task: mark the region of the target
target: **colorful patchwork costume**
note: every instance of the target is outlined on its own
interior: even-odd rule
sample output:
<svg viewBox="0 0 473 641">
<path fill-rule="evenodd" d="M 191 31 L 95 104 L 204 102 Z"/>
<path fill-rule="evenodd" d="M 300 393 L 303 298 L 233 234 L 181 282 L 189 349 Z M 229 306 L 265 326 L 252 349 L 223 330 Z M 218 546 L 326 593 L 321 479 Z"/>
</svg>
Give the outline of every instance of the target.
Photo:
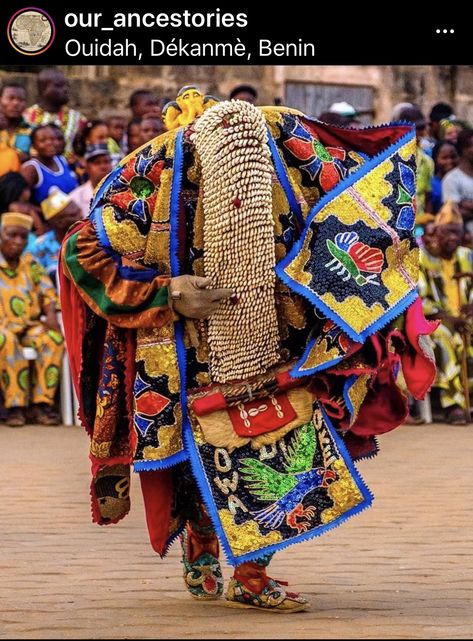
<svg viewBox="0 0 473 641">
<path fill-rule="evenodd" d="M 375 436 L 399 426 L 407 413 L 407 399 L 394 382 L 401 366 L 410 393 L 422 398 L 436 376 L 432 357 L 421 338 L 437 325 L 425 321 L 417 294 L 418 252 L 412 234 L 415 216 L 415 135 L 408 123 L 355 130 L 326 125 L 287 108 L 258 108 L 241 101 L 211 103 L 194 123 L 166 132 L 124 159 L 96 191 L 89 219 L 72 228 L 62 247 L 61 278 L 62 309 L 73 375 L 77 382 L 81 418 L 91 437 L 93 519 L 101 524 L 119 521 L 129 510 L 129 465 L 140 475 L 152 547 L 162 556 L 189 520 L 183 539 L 186 584 L 194 596 L 208 598 L 222 593 L 216 533 L 230 563 L 237 566 L 226 596 L 230 605 L 292 611 L 304 608 L 305 601 L 259 571 L 275 551 L 333 528 L 371 503 L 372 497 L 351 460 L 376 454 Z M 169 280 L 183 274 L 210 277 L 213 287 L 230 288 L 236 293 L 204 321 L 176 316 L 167 305 Z"/>
</svg>

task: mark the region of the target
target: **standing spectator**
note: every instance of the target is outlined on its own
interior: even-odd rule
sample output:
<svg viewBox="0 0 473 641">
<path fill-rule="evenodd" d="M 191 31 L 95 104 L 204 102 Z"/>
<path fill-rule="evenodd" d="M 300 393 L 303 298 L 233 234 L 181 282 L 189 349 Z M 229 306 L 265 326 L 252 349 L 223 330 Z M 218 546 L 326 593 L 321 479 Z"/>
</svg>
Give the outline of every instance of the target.
<svg viewBox="0 0 473 641">
<path fill-rule="evenodd" d="M 458 204 L 466 227 L 467 231 L 473 233 L 473 130 L 463 130 L 458 137 L 457 147 L 460 158 L 458 165 L 456 168 L 448 172 L 442 180 L 442 194 L 443 202 L 451 201 Z"/>
<path fill-rule="evenodd" d="M 345 119 L 337 113 L 327 111 L 323 111 L 325 112 L 320 113 L 317 119 L 325 123 L 341 127 L 345 126 Z"/>
<path fill-rule="evenodd" d="M 428 152 L 428 150 L 432 151 L 434 146 L 441 140 L 440 125 L 442 120 L 451 118 L 453 116 L 454 112 L 453 108 L 448 103 L 440 102 L 433 105 L 429 115 L 429 125 L 428 138 L 425 139 L 427 143 L 424 149 Z"/>
<path fill-rule="evenodd" d="M 132 117 L 128 124 L 127 129 L 123 143 L 128 154 L 140 145 L 140 136 L 139 125 L 143 116 L 153 114 L 160 118 L 162 114 L 162 106 L 156 96 L 152 91 L 145 89 L 140 89 L 133 92 L 130 97 L 129 103 L 129 107 L 132 113 Z"/>
<path fill-rule="evenodd" d="M 431 199 L 432 181 L 434 174 L 434 163 L 432 159 L 421 147 L 421 140 L 425 135 L 427 128 L 427 121 L 419 107 L 413 106 L 402 110 L 399 115 L 400 119 L 413 122 L 416 127 L 416 135 L 417 145 L 416 158 L 417 170 L 416 193 L 417 210 L 416 213 L 416 222 L 422 225 L 422 214 L 432 212 L 432 203 Z"/>
<path fill-rule="evenodd" d="M 439 124 L 439 137 L 441 141 L 448 141 L 457 144 L 459 134 L 462 131 L 470 128 L 466 122 L 459 119 L 453 116 L 449 118 L 443 119 Z"/>
<path fill-rule="evenodd" d="M 65 155 L 68 160 L 71 156 L 73 140 L 79 131 L 86 123 L 86 118 L 78 111 L 67 106 L 70 99 L 70 87 L 67 79 L 62 72 L 52 69 L 45 69 L 38 74 L 38 87 L 39 99 L 37 103 L 26 109 L 24 113 L 25 120 L 34 127 L 54 123 L 62 129 L 66 143 Z"/>
<path fill-rule="evenodd" d="M 437 213 L 440 209 L 443 203 L 442 194 L 442 180 L 448 172 L 455 168 L 458 164 L 459 158 L 455 144 L 449 141 L 441 141 L 435 145 L 432 151 L 432 158 L 434 162 L 435 169 L 435 173 L 432 179 L 432 201 L 433 213 Z"/>
<path fill-rule="evenodd" d="M 15 172 L 19 170 L 20 166 L 20 161 L 17 152 L 9 146 L 6 140 L 3 140 L 0 136 L 0 177 L 9 172 Z M 7 121 L 1 112 L 0 115 L 0 130 L 6 128 Z"/>
<path fill-rule="evenodd" d="M 28 158 L 31 145 L 31 127 L 25 120 L 22 115 L 26 105 L 26 89 L 18 83 L 6 81 L 0 89 L 0 111 L 6 119 L 6 125 L 0 132 L 0 139 L 17 152 L 21 162 Z"/>
<path fill-rule="evenodd" d="M 106 144 L 92 145 L 88 147 L 84 156 L 87 173 L 89 177 L 88 181 L 73 190 L 69 195 L 79 207 L 83 218 L 87 217 L 89 213 L 91 200 L 95 189 L 100 182 L 112 169 L 112 160 Z"/>
<path fill-rule="evenodd" d="M 141 145 L 141 118 L 133 118 L 129 123 L 127 129 L 127 153 L 130 153 L 136 149 Z"/>
<path fill-rule="evenodd" d="M 39 127 L 32 132 L 32 145 L 38 155 L 25 163 L 21 168 L 21 173 L 32 190 L 32 203 L 40 205 L 47 197 L 51 187 L 57 187 L 66 193 L 70 193 L 78 184 L 77 178 L 70 169 L 65 157 L 56 155 L 57 142 L 54 127 L 44 125 Z"/>
<path fill-rule="evenodd" d="M 65 152 L 65 138 L 61 128 L 56 125 L 52 124 L 48 126 L 50 126 L 53 130 L 55 138 L 55 143 L 56 155 L 60 156 L 64 156 Z"/>
<path fill-rule="evenodd" d="M 113 166 L 114 166 L 125 156 L 125 142 L 126 122 L 123 116 L 115 115 L 109 117 L 107 121 L 109 137 L 107 143 Z"/>
<path fill-rule="evenodd" d="M 84 157 L 87 147 L 91 145 L 104 144 L 108 144 L 108 126 L 104 120 L 93 120 L 87 122 L 85 126 L 74 140 L 73 147 L 75 154 L 74 170 L 79 180 L 80 184 L 84 184 L 88 179 L 86 164 Z"/>
<path fill-rule="evenodd" d="M 153 113 L 159 117 L 161 117 L 161 112 L 162 110 L 158 99 L 152 91 L 144 89 L 140 89 L 133 92 L 130 97 L 129 106 L 132 112 L 132 119 L 137 118 L 141 119 L 144 115 Z"/>
<path fill-rule="evenodd" d="M 329 113 L 336 114 L 341 120 L 341 125 L 348 127 L 358 127 L 361 123 L 357 118 L 358 114 L 357 110 L 349 103 L 343 101 L 341 102 L 336 102 L 331 105 L 329 109 Z"/>
<path fill-rule="evenodd" d="M 256 88 L 251 85 L 242 84 L 236 86 L 230 91 L 229 98 L 231 100 L 242 100 L 248 102 L 252 104 L 256 104 L 258 95 Z"/>
<path fill-rule="evenodd" d="M 23 254 L 32 220 L 29 216 L 19 213 L 4 213 L 1 220 L 0 235 L 0 385 L 7 411 L 6 424 L 12 427 L 25 425 L 25 413 L 28 403 L 28 393 L 31 385 L 32 417 L 34 422 L 46 425 L 58 424 L 59 420 L 53 411 L 54 399 L 58 383 L 63 349 L 63 340 L 56 314 L 57 297 L 51 281 L 29 254 Z M 31 382 L 29 374 L 29 364 L 23 354 L 23 347 L 33 347 L 38 355 L 34 362 L 35 376 Z M 43 321 L 39 319 L 43 315 L 47 318 Z"/>
<path fill-rule="evenodd" d="M 396 121 L 400 120 L 400 115 L 403 111 L 404 109 L 411 108 L 415 105 L 409 102 L 399 102 L 394 105 L 392 109 L 391 115 L 391 119 L 392 121 Z"/>
<path fill-rule="evenodd" d="M 142 119 L 140 126 L 140 145 L 144 144 L 151 140 L 160 134 L 164 131 L 164 126 L 162 120 L 158 117 L 152 114 L 146 114 Z"/>
</svg>

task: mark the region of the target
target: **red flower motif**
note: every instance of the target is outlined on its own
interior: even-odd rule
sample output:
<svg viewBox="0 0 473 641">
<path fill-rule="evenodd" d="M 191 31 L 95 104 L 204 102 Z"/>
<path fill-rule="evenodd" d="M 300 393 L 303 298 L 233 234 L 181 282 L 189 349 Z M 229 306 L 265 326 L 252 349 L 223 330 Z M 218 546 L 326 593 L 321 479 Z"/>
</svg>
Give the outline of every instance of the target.
<svg viewBox="0 0 473 641">
<path fill-rule="evenodd" d="M 291 137 L 284 142 L 284 146 L 299 160 L 306 162 L 300 167 L 307 172 L 313 181 L 318 180 L 320 186 L 325 193 L 334 188 L 346 174 L 346 170 L 342 162 L 346 157 L 346 150 L 334 147 L 326 147 L 315 137 L 300 123 L 296 121 L 293 128 Z"/>
</svg>

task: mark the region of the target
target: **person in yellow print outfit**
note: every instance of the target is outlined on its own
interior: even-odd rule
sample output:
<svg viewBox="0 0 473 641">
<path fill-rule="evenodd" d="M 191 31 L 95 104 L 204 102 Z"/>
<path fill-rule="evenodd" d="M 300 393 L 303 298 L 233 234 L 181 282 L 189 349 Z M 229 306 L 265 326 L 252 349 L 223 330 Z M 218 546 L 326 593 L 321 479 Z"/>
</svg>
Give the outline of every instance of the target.
<svg viewBox="0 0 473 641">
<path fill-rule="evenodd" d="M 440 324 L 431 337 L 434 343 L 437 375 L 433 386 L 439 388 L 441 405 L 445 413 L 445 420 L 451 424 L 465 424 L 469 418 L 465 415 L 466 405 L 461 376 L 462 355 L 464 347 L 461 334 L 470 329 L 470 322 L 473 315 L 473 282 L 468 278 L 460 280 L 460 290 L 454 276 L 459 273 L 470 273 L 473 269 L 473 250 L 461 245 L 464 232 L 464 223 L 456 203 L 448 202 L 440 210 L 435 221 L 435 256 L 423 246 L 420 255 L 419 292 L 426 317 L 440 319 Z M 470 347 L 468 357 L 472 357 L 473 351 Z M 471 392 L 473 382 L 470 377 L 469 384 Z"/>
<path fill-rule="evenodd" d="M 58 424 L 58 417 L 53 414 L 53 404 L 58 382 L 63 349 L 63 339 L 56 315 L 57 297 L 52 283 L 39 264 L 28 254 L 22 254 L 26 245 L 28 233 L 32 226 L 32 219 L 25 214 L 9 212 L 2 215 L 0 227 L 0 387 L 7 411 L 6 424 L 12 427 L 25 425 L 25 413 L 30 395 L 32 405 L 32 418 L 34 422 L 47 425 Z M 34 380 L 30 381 L 29 364 L 23 353 L 23 347 L 33 347 L 38 355 L 34 363 Z"/>
</svg>

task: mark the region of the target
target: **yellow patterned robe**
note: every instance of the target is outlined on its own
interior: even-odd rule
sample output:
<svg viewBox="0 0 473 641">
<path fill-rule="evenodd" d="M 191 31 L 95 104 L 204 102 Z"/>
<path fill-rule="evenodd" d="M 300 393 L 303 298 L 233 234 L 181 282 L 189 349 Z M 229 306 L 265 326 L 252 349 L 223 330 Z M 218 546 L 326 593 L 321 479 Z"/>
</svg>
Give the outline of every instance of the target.
<svg viewBox="0 0 473 641">
<path fill-rule="evenodd" d="M 57 296 L 53 284 L 40 265 L 34 261 L 30 254 L 23 254 L 16 269 L 12 269 L 0 252 L 0 388 L 3 394 L 6 407 L 27 407 L 31 385 L 31 402 L 53 404 L 58 383 L 63 349 L 63 338 L 57 331 L 46 328 L 39 318 L 52 303 L 57 303 Z M 23 355 L 22 347 L 34 347 L 37 352 L 37 358 L 34 362 L 35 376 L 34 382 L 30 381 L 29 364 Z"/>
<path fill-rule="evenodd" d="M 453 279 L 454 274 L 462 272 L 470 272 L 473 267 L 473 251 L 465 247 L 458 247 L 451 260 L 445 260 L 431 255 L 424 247 L 421 251 L 420 256 L 419 293 L 423 303 L 424 314 L 428 317 L 442 311 L 447 312 L 454 316 L 458 316 L 461 305 L 473 302 L 473 290 L 470 279 L 461 279 L 460 284 L 460 296 L 458 296 L 457 280 Z M 435 357 L 437 368 L 437 376 L 433 387 L 439 388 L 442 408 L 448 408 L 455 405 L 465 409 L 465 400 L 461 376 L 461 365 L 464 346 L 460 333 L 441 321 L 436 331 L 432 334 L 431 338 L 435 346 Z M 468 358 L 473 358 L 473 351 L 470 347 Z M 470 391 L 473 384 L 473 379 L 469 378 Z"/>
</svg>

